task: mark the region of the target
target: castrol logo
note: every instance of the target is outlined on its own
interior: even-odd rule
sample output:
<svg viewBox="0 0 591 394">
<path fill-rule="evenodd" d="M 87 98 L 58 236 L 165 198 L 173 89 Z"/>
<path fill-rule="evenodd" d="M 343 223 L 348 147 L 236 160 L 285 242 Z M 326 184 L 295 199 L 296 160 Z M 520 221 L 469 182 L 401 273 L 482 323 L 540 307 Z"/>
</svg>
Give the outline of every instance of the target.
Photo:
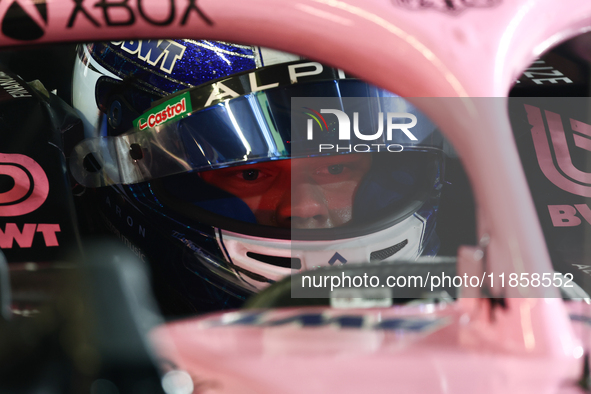
<svg viewBox="0 0 591 394">
<path fill-rule="evenodd" d="M 189 94 L 184 94 L 174 99 L 166 102 L 152 109 L 141 116 L 135 121 L 136 127 L 141 130 L 155 127 L 172 120 L 176 118 L 179 119 L 184 115 L 189 115 L 191 108 Z"/>
</svg>

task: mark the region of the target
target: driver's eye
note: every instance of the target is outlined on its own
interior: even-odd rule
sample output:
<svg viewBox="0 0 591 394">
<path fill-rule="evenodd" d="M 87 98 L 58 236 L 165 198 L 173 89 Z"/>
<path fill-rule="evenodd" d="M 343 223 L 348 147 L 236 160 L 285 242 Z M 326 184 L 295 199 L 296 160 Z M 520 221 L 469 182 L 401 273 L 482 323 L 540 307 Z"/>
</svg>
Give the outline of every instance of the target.
<svg viewBox="0 0 591 394">
<path fill-rule="evenodd" d="M 333 175 L 336 175 L 342 173 L 344 166 L 341 164 L 338 164 L 334 165 L 328 166 L 328 172 Z"/>
<path fill-rule="evenodd" d="M 246 170 L 242 171 L 242 175 L 243 179 L 248 181 L 252 181 L 257 179 L 259 175 L 259 170 L 253 169 L 248 169 L 250 170 Z"/>
</svg>

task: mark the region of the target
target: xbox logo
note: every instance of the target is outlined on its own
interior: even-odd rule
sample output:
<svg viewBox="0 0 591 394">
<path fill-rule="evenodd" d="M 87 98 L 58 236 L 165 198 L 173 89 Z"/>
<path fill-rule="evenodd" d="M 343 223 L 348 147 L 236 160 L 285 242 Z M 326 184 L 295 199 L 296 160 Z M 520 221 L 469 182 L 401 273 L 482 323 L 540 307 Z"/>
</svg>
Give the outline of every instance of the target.
<svg viewBox="0 0 591 394">
<path fill-rule="evenodd" d="M 41 38 L 45 33 L 44 28 L 47 23 L 47 9 L 46 0 L 13 0 L 13 2 L 9 7 L 3 17 L 1 24 L 1 28 L 2 32 L 5 36 L 16 40 L 27 41 L 35 40 Z"/>
</svg>

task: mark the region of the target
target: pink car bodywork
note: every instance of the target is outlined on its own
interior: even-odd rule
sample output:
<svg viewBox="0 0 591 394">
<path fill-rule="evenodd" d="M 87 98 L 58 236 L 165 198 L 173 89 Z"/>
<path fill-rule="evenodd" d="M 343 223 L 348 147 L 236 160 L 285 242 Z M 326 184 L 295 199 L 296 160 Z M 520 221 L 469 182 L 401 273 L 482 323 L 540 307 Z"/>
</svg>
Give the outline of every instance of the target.
<svg viewBox="0 0 591 394">
<path fill-rule="evenodd" d="M 484 272 L 484 261 L 493 273 L 541 273 L 553 271 L 513 139 L 505 102 L 479 99 L 506 96 L 514 80 L 541 53 L 560 42 L 591 29 L 591 3 L 587 0 L 523 0 L 453 1 L 454 9 L 437 0 L 211 0 L 189 1 L 131 0 L 126 2 L 49 0 L 45 3 L 17 0 L 0 3 L 0 19 L 14 10 L 10 7 L 17 2 L 42 32 L 38 38 L 26 41 L 3 34 L 1 46 L 64 41 L 85 41 L 155 37 L 203 38 L 256 44 L 294 52 L 346 70 L 366 80 L 414 101 L 444 132 L 460 154 L 471 181 L 478 208 L 477 214 L 479 237 L 490 240 L 479 248 L 463 247 L 458 254 L 458 274 Z M 584 353 L 590 350 L 588 327 L 591 311 L 585 303 L 563 303 L 556 289 L 531 288 L 524 295 L 509 286 L 496 296 L 507 297 L 507 308 L 493 308 L 486 299 L 466 298 L 437 308 L 424 306 L 358 310 L 306 309 L 264 311 L 253 317 L 249 311 L 221 314 L 168 324 L 153 333 L 158 350 L 192 375 L 196 392 L 220 393 L 351 392 L 557 392 L 576 391 L 575 382 L 582 376 Z M 306 313 L 328 323 L 314 327 L 276 322 Z M 435 106 L 423 104 L 419 97 L 451 97 Z M 361 321 L 356 328 L 343 326 L 341 314 Z M 250 324 L 238 324 L 246 315 Z"/>
<path fill-rule="evenodd" d="M 156 333 L 160 345 L 168 350 L 168 356 L 192 375 L 198 392 L 212 393 L 223 392 L 250 393 L 343 392 L 350 393 L 371 391 L 376 393 L 405 392 L 457 393 L 478 392 L 576 392 L 574 385 L 582 370 L 574 355 L 566 354 L 579 343 L 573 338 L 567 339 L 566 330 L 556 331 L 552 340 L 557 348 L 551 349 L 552 344 L 537 342 L 536 325 L 543 324 L 537 317 L 545 307 L 544 300 L 529 300 L 509 306 L 518 309 L 519 316 L 498 316 L 491 322 L 485 302 L 471 311 L 466 305 L 436 308 L 403 308 L 341 311 L 312 308 L 264 311 L 257 318 L 257 324 L 232 324 L 241 319 L 248 319 L 254 312 L 216 315 L 212 317 L 174 323 Z M 317 327 L 303 327 L 291 320 L 294 316 L 310 318 L 320 314 L 331 323 Z M 363 329 L 341 327 L 356 318 L 362 319 Z"/>
</svg>

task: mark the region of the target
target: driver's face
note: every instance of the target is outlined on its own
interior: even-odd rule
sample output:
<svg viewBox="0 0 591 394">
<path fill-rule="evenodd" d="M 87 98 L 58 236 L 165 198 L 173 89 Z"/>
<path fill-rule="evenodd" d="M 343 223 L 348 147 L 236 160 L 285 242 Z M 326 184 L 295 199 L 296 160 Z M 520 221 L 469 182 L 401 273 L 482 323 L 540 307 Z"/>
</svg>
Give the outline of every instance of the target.
<svg viewBox="0 0 591 394">
<path fill-rule="evenodd" d="M 259 224 L 302 229 L 327 228 L 340 226 L 351 220 L 353 200 L 359 183 L 370 168 L 372 155 L 364 154 L 345 155 L 273 161 L 256 164 L 221 169 L 201 173 L 201 177 L 207 182 L 242 199 L 253 212 Z"/>
</svg>

